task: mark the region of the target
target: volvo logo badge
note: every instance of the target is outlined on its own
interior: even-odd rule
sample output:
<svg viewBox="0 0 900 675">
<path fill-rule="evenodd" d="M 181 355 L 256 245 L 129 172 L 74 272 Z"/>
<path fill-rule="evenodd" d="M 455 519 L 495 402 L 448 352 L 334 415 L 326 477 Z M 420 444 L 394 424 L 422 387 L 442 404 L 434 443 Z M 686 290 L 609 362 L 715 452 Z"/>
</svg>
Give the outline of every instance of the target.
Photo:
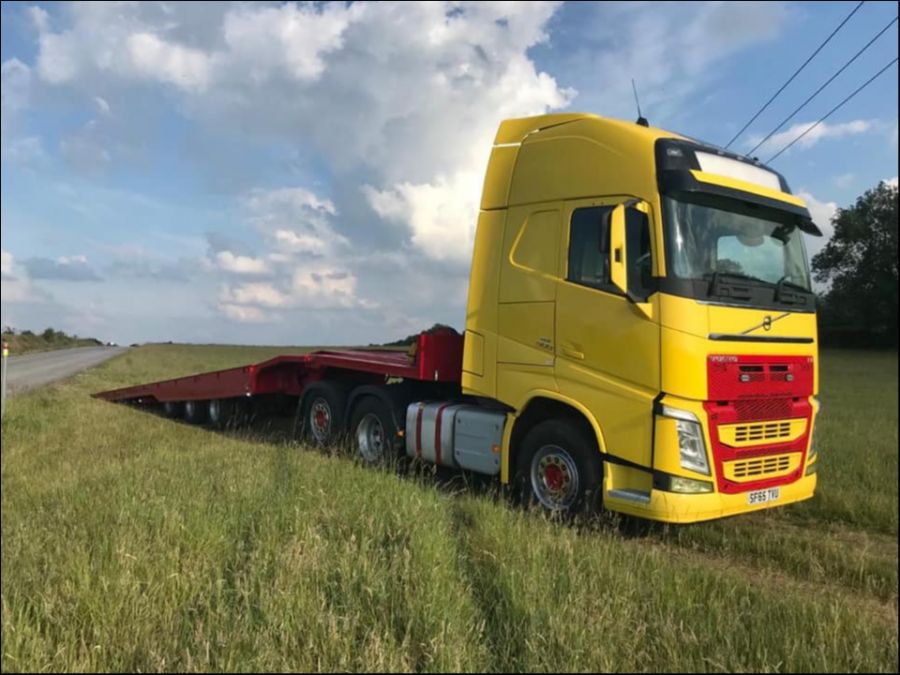
<svg viewBox="0 0 900 675">
<path fill-rule="evenodd" d="M 764 319 L 762 323 L 762 327 L 763 327 L 765 331 L 770 331 L 772 327 L 772 317 L 768 314 Z"/>
</svg>

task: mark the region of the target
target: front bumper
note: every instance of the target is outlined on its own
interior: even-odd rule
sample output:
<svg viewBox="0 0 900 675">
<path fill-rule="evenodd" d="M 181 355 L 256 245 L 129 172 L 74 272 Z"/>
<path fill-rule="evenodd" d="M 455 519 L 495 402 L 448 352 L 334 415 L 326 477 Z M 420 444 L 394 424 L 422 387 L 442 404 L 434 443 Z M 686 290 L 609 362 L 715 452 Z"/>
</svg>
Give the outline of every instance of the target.
<svg viewBox="0 0 900 675">
<path fill-rule="evenodd" d="M 762 510 L 802 501 L 812 497 L 816 488 L 817 474 L 813 473 L 792 483 L 779 486 L 780 496 L 778 500 L 757 505 L 748 505 L 747 493 L 733 494 L 712 493 L 694 494 L 681 494 L 654 489 L 650 491 L 649 501 L 641 501 L 619 498 L 612 494 L 607 493 L 603 500 L 607 509 L 647 519 L 670 523 L 691 523 Z"/>
</svg>

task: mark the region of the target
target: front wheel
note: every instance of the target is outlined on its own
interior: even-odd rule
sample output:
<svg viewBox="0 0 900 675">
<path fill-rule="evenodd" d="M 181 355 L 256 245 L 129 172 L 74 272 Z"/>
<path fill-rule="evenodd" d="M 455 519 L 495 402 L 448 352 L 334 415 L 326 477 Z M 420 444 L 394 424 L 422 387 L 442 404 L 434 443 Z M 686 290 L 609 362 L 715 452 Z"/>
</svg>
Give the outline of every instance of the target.
<svg viewBox="0 0 900 675">
<path fill-rule="evenodd" d="M 527 433 L 522 443 L 515 480 L 517 491 L 525 503 L 539 506 L 547 512 L 568 516 L 580 513 L 591 513 L 599 510 L 602 493 L 602 464 L 596 444 L 578 427 L 566 420 L 548 420 L 537 425 Z"/>
</svg>

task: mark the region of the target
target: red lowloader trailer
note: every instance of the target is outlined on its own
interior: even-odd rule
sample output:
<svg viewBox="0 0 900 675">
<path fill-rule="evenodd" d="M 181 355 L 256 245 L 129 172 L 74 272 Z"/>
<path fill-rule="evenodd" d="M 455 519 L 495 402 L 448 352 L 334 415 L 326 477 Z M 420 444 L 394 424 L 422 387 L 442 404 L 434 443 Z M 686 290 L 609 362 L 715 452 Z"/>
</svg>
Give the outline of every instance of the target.
<svg viewBox="0 0 900 675">
<path fill-rule="evenodd" d="M 277 401 L 282 409 L 286 404 L 295 410 L 303 437 L 318 445 L 327 445 L 347 429 L 353 430 L 359 455 L 366 463 L 379 464 L 402 445 L 408 406 L 413 400 L 464 400 L 460 386 L 462 368 L 463 336 L 451 330 L 421 333 L 408 351 L 366 350 L 318 350 L 305 355 L 281 355 L 259 363 L 96 393 L 96 398 L 154 409 L 161 408 L 167 416 L 184 419 L 189 422 L 223 428 L 244 418 L 255 403 Z M 418 453 L 421 457 L 422 439 L 418 436 Z M 440 438 L 437 434 L 437 450 L 440 454 Z M 419 417 L 427 411 L 423 403 Z"/>
</svg>

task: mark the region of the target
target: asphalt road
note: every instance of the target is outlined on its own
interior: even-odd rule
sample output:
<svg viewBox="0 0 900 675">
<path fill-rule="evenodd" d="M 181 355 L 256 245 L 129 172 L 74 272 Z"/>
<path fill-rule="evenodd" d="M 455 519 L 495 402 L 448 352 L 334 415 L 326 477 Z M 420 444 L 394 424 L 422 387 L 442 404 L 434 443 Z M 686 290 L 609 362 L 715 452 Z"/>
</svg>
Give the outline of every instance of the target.
<svg viewBox="0 0 900 675">
<path fill-rule="evenodd" d="M 10 356 L 8 360 L 7 392 L 20 392 L 47 384 L 54 381 L 68 377 L 80 371 L 96 365 L 125 351 L 125 347 L 83 347 L 28 354 L 19 356 Z"/>
</svg>

